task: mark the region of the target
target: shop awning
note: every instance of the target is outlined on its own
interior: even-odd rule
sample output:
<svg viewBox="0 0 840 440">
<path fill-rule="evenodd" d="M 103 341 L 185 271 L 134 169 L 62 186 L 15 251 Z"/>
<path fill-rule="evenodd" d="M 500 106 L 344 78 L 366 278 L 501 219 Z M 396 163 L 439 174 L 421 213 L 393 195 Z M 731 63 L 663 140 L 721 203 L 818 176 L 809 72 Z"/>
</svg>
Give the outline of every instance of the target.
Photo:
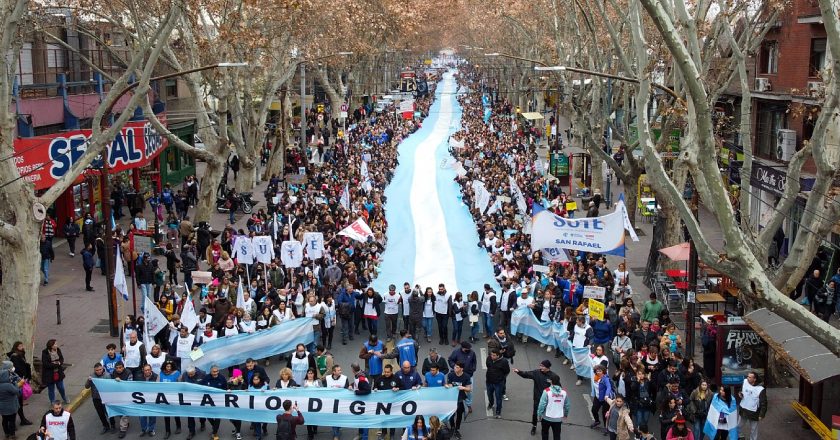
<svg viewBox="0 0 840 440">
<path fill-rule="evenodd" d="M 526 113 L 521 113 L 522 117 L 523 117 L 527 120 L 536 120 L 543 119 L 543 117 L 540 113 L 536 112 L 524 112 Z"/>
<path fill-rule="evenodd" d="M 765 308 L 754 311 L 744 316 L 744 320 L 778 353 L 807 381 L 814 384 L 840 374 L 840 358 L 797 326 Z"/>
</svg>

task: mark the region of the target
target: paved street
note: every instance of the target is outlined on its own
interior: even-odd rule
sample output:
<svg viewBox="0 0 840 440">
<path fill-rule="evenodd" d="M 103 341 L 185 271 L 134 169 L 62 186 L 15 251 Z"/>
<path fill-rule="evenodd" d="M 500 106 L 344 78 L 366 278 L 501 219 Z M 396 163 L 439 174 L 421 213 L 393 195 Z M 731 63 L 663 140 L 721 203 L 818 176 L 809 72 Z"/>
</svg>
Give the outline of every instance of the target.
<svg viewBox="0 0 840 440">
<path fill-rule="evenodd" d="M 40 349 L 48 338 L 58 338 L 68 364 L 66 383 L 68 397 L 72 400 L 80 394 L 93 364 L 103 355 L 105 344 L 116 341 L 107 334 L 107 305 L 104 295 L 105 278 L 95 271 L 93 284 L 97 292 L 85 292 L 81 279 L 83 275 L 80 258 L 69 258 L 66 245 L 57 240 L 56 260 L 51 271 L 50 285 L 41 287 L 36 347 Z M 484 389 L 484 371 L 479 369 L 476 379 L 478 391 L 474 393 L 474 411 L 464 423 L 463 434 L 466 439 L 529 437 L 531 410 L 531 381 L 522 379 L 512 373 L 508 379 L 508 394 L 510 401 L 504 402 L 503 419 L 497 420 L 487 416 Z M 594 439 L 603 438 L 602 434 L 589 428 L 592 419 L 589 413 L 588 385 L 576 386 L 573 372 L 556 362 L 553 353 L 547 353 L 532 341 L 524 348 L 519 346 L 513 367 L 524 370 L 535 368 L 542 359 L 549 359 L 554 363 L 552 370 L 559 374 L 572 399 L 572 414 L 563 429 L 564 436 L 572 435 L 576 438 Z M 789 406 L 789 401 L 796 398 L 796 390 L 772 389 L 769 394 L 771 403 L 767 418 L 761 426 L 762 432 L 772 432 L 782 428 L 789 440 L 810 439 L 812 434 L 799 428 L 800 420 Z M 639 221 L 637 225 L 642 232 L 639 243 L 628 241 L 627 266 L 632 270 L 644 267 L 647 258 L 652 229 L 650 224 Z M 100 424 L 88 398 L 73 414 L 80 439 L 99 438 Z M 332 352 L 340 364 L 346 366 L 358 360 L 358 352 L 361 342 L 358 336 L 352 345 L 342 346 L 339 342 L 334 345 Z M 35 395 L 27 402 L 26 413 L 33 421 L 38 420 L 47 406 L 46 391 Z M 641 304 L 648 293 L 639 276 L 630 276 L 637 304 Z M 228 216 L 215 213 L 212 222 L 214 229 L 222 229 Z M 61 300 L 62 325 L 56 325 L 55 300 Z M 258 207 L 265 205 L 262 195 L 263 183 L 254 190 L 254 198 L 259 201 Z M 269 374 L 275 379 L 281 367 L 275 359 L 268 368 Z M 139 436 L 139 425 L 134 417 L 128 438 Z M 229 423 L 223 423 L 222 438 L 232 438 Z M 486 345 L 479 343 L 475 347 L 482 349 L 478 356 L 481 365 L 486 354 Z M 452 347 L 442 347 L 435 345 L 445 357 L 452 351 Z M 330 438 L 330 433 L 322 429 L 316 438 L 322 439 Z M 658 423 L 652 418 L 650 425 L 651 431 L 658 434 Z M 121 314 L 130 313 L 127 304 L 120 300 Z M 427 355 L 429 344 L 423 343 L 420 352 L 421 357 Z M 158 420 L 158 437 L 163 435 L 163 420 Z M 353 438 L 353 433 L 345 429 L 342 438 L 347 439 Z M 244 225 L 244 219 L 240 214 L 237 226 Z M 181 435 L 173 438 L 185 438 L 186 428 Z M 708 215 L 705 211 L 701 209 L 701 215 Z"/>
</svg>

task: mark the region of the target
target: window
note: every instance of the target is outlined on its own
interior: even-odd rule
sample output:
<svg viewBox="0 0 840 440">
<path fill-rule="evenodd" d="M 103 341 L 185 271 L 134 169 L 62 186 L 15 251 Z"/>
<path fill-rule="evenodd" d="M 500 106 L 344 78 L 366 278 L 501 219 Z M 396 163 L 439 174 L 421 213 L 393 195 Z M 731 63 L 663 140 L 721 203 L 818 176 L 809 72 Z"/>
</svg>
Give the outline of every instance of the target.
<svg viewBox="0 0 840 440">
<path fill-rule="evenodd" d="M 826 56 L 826 38 L 816 38 L 811 40 L 809 75 L 811 77 L 819 77 L 825 64 Z"/>
<path fill-rule="evenodd" d="M 786 107 L 779 107 L 763 105 L 758 105 L 758 111 L 756 134 L 756 144 L 755 148 L 759 156 L 774 158 L 776 157 L 776 148 L 777 130 L 784 128 Z"/>
<path fill-rule="evenodd" d="M 766 74 L 776 74 L 778 67 L 779 51 L 778 42 L 774 41 L 767 41 L 762 44 L 760 55 L 759 73 Z"/>
<path fill-rule="evenodd" d="M 178 97 L 178 93 L 177 80 L 175 79 L 166 79 L 165 82 L 165 90 L 166 98 L 174 98 Z"/>
<path fill-rule="evenodd" d="M 65 68 L 65 57 L 64 48 L 57 44 L 47 44 L 47 68 Z"/>
</svg>

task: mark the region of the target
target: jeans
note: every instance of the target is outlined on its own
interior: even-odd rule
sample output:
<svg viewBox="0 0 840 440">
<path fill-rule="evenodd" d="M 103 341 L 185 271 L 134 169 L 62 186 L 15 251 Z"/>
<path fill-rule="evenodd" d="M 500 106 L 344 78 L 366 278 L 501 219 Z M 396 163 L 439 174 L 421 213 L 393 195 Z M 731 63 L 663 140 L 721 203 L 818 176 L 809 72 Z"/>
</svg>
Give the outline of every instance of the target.
<svg viewBox="0 0 840 440">
<path fill-rule="evenodd" d="M 542 440 L 548 440 L 548 432 L 550 428 L 552 432 L 552 440 L 561 440 L 561 434 L 562 422 L 551 422 L 544 419 L 541 422 L 541 436 Z"/>
<path fill-rule="evenodd" d="M 470 329 L 470 337 L 474 340 L 476 340 L 478 336 L 480 329 L 481 325 L 479 321 L 474 323 L 469 323 Z"/>
<path fill-rule="evenodd" d="M 359 430 L 358 428 L 359 438 L 361 440 L 368 440 L 369 429 L 365 428 L 360 428 Z"/>
<path fill-rule="evenodd" d="M 143 295 L 144 296 L 150 298 L 151 300 L 156 302 L 153 294 L 154 292 L 153 288 L 153 284 L 139 284 L 140 289 Z"/>
<path fill-rule="evenodd" d="M 232 226 L 235 222 L 235 211 L 232 209 L 230 209 L 229 212 L 229 222 Z"/>
<path fill-rule="evenodd" d="M 63 380 L 48 385 L 48 395 L 51 403 L 55 401 L 55 389 L 57 388 L 64 402 L 69 402 L 66 396 Z"/>
<path fill-rule="evenodd" d="M 703 440 L 704 437 L 703 430 L 705 423 L 705 418 L 696 421 L 691 424 L 691 428 L 694 434 L 695 440 Z"/>
<path fill-rule="evenodd" d="M 502 410 L 503 402 L 503 398 L 504 382 L 496 384 L 492 383 L 486 383 L 486 389 L 488 400 L 488 407 L 495 405 L 495 415 L 500 415 Z"/>
<path fill-rule="evenodd" d="M 75 244 L 76 242 L 76 237 L 65 237 L 68 243 L 69 251 L 71 254 L 75 254 L 75 250 L 76 248 Z"/>
<path fill-rule="evenodd" d="M 635 426 L 637 427 L 643 425 L 641 424 L 647 425 L 651 415 L 651 411 L 648 409 L 637 408 L 633 416 L 634 427 Z M 704 425 L 705 420 L 701 421 Z"/>
<path fill-rule="evenodd" d="M 410 335 L 417 341 L 419 341 L 419 336 L 418 332 L 420 327 L 422 327 L 422 321 L 416 321 L 412 319 L 409 319 L 407 325 L 407 330 Z"/>
<path fill-rule="evenodd" d="M 349 340 L 353 340 L 353 321 L 352 316 L 348 317 L 339 317 L 340 321 L 341 331 L 342 343 L 346 343 L 349 335 Z"/>
<path fill-rule="evenodd" d="M 433 322 L 434 318 L 429 317 L 429 318 L 424 317 L 423 320 L 423 327 L 427 338 L 430 340 L 432 336 Z"/>
<path fill-rule="evenodd" d="M 378 331 L 378 319 L 366 318 L 365 317 L 365 321 L 367 324 L 368 329 L 371 335 L 377 335 Z"/>
<path fill-rule="evenodd" d="M 151 432 L 155 431 L 156 423 L 156 417 L 139 417 L 140 425 L 142 432 Z"/>
<path fill-rule="evenodd" d="M 314 333 L 314 337 L 313 342 L 307 344 L 306 348 L 310 353 L 314 353 L 315 351 L 316 345 L 320 342 L 321 336 L 321 331 L 319 330 L 314 330 L 313 333 Z"/>
<path fill-rule="evenodd" d="M 457 318 L 452 318 L 452 325 L 453 329 L 452 336 L 452 340 L 456 342 L 460 342 L 462 337 L 463 327 L 463 320 L 457 320 Z"/>
<path fill-rule="evenodd" d="M 448 343 L 448 322 L 449 318 L 447 314 L 440 314 L 436 313 L 436 318 L 438 326 L 438 335 L 440 340 L 444 343 Z"/>
<path fill-rule="evenodd" d="M 184 281 L 186 285 L 187 285 L 189 289 L 192 289 L 193 283 L 193 282 L 190 270 L 185 272 L 183 272 L 184 276 Z"/>
<path fill-rule="evenodd" d="M 484 326 L 485 335 L 489 336 L 494 333 L 493 319 L 493 315 L 486 313 L 481 313 Z"/>
<path fill-rule="evenodd" d="M 267 424 L 259 423 L 252 423 L 253 429 L 255 433 L 255 435 L 257 439 L 262 439 L 263 432 L 265 432 L 265 434 L 268 434 Z"/>
<path fill-rule="evenodd" d="M 91 282 L 93 268 L 84 268 L 85 274 L 85 279 L 86 289 L 92 289 Z"/>
<path fill-rule="evenodd" d="M 44 277 L 44 284 L 47 284 L 49 281 L 49 272 L 51 260 L 49 259 L 42 259 L 41 262 L 41 272 L 43 273 Z"/>
<path fill-rule="evenodd" d="M 333 439 L 334 438 L 340 438 L 341 436 L 341 428 L 339 427 L 331 427 Z"/>
</svg>

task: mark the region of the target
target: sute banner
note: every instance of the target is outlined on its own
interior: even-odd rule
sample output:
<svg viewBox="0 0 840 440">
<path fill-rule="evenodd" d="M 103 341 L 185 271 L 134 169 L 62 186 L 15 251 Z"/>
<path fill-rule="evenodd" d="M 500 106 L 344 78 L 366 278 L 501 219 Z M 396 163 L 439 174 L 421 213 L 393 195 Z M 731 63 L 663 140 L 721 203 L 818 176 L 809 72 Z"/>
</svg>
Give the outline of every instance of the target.
<svg viewBox="0 0 840 440">
<path fill-rule="evenodd" d="M 227 391 L 189 383 L 173 383 L 121 381 L 94 379 L 94 383 L 110 416 L 183 417 L 205 417 L 267 423 L 276 423 L 276 416 L 282 413 L 283 402 L 290 401 L 297 404 L 307 425 L 355 428 L 367 428 L 373 426 L 388 428 L 403 428 L 412 424 L 416 415 L 427 417 L 435 415 L 444 420 L 452 416 L 457 408 L 458 389 L 440 387 L 401 391 L 377 391 L 367 395 L 356 395 L 352 390 L 323 388 L 298 388 L 269 391 Z"/>
<path fill-rule="evenodd" d="M 547 210 L 540 212 L 533 217 L 532 236 L 532 249 L 556 248 L 623 256 L 624 252 L 625 227 L 624 222 L 624 210 L 617 209 L 612 213 L 600 217 L 584 218 L 565 218 L 558 216 Z"/>
<path fill-rule="evenodd" d="M 15 162 L 19 172 L 25 180 L 33 183 L 36 189 L 47 189 L 67 173 L 75 162 L 79 161 L 86 151 L 92 132 L 89 128 L 29 138 L 16 138 L 14 142 L 15 150 Z M 148 120 L 128 122 L 107 148 L 105 155 L 111 174 L 143 166 L 159 155 L 168 145 L 168 140 L 157 132 Z M 161 122 L 166 124 L 165 115 L 158 115 Z"/>
</svg>

